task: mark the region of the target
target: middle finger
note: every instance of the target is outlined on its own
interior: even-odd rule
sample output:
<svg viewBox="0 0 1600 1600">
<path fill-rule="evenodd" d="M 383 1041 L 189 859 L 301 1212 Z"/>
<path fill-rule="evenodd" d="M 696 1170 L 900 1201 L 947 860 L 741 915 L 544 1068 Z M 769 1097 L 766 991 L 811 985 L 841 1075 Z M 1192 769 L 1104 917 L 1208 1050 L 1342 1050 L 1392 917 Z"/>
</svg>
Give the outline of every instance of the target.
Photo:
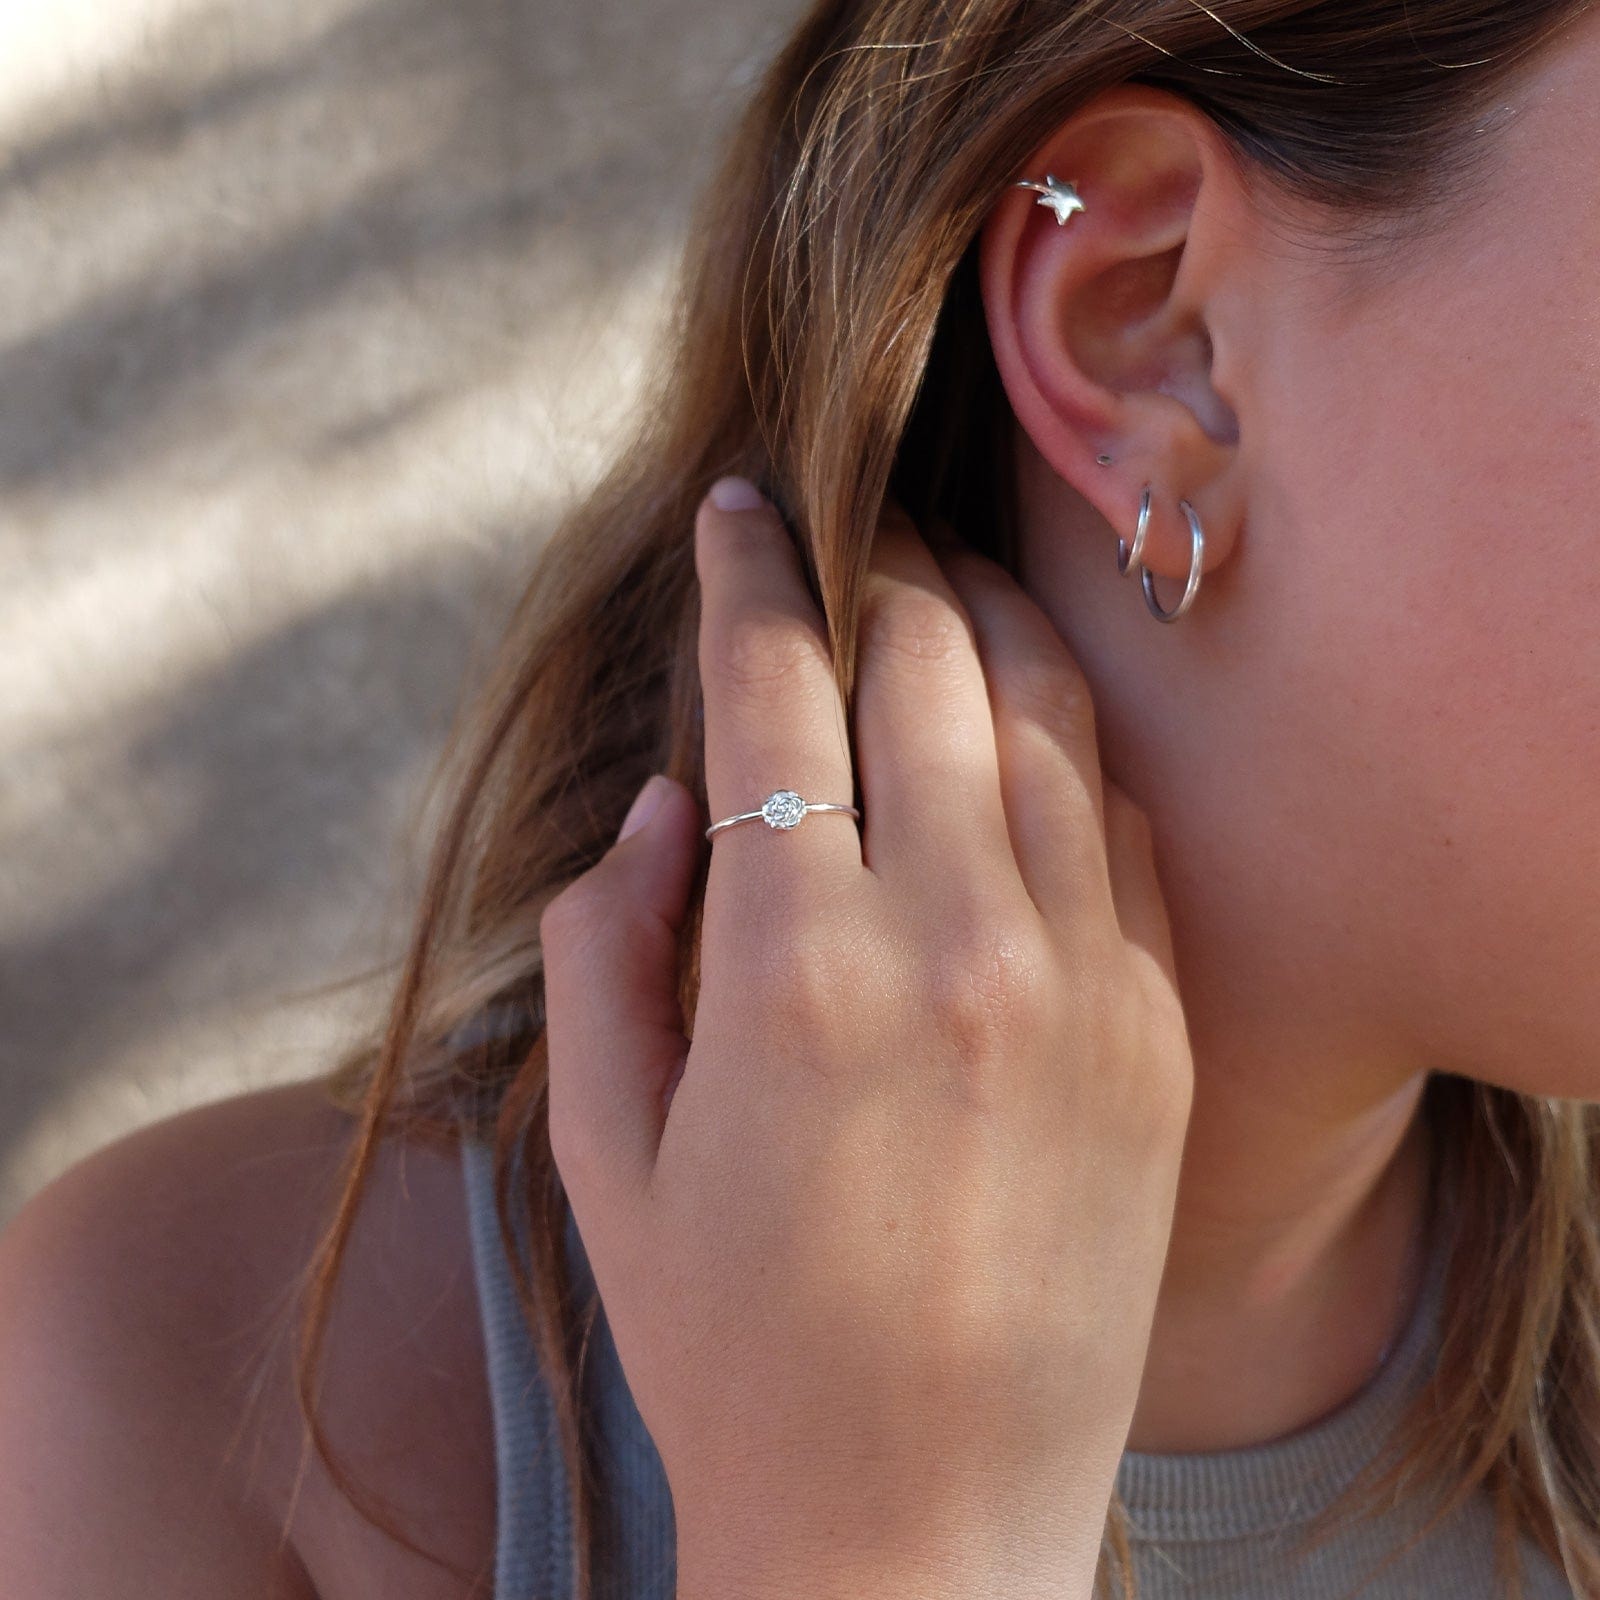
<svg viewBox="0 0 1600 1600">
<path fill-rule="evenodd" d="M 1020 878 L 1006 823 L 990 700 L 972 624 L 950 581 L 905 511 L 887 507 L 877 533 L 862 598 L 860 667 L 856 678 L 854 748 L 863 797 L 863 863 L 881 876 L 926 879 L 929 873 L 972 886 Z"/>
</svg>

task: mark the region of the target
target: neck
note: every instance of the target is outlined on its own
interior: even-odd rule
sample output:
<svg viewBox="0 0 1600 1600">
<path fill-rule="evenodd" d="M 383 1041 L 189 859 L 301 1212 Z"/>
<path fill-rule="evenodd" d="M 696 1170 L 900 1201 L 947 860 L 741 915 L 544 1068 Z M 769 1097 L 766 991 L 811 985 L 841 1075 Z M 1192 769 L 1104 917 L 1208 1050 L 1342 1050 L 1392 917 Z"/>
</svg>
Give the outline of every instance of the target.
<svg viewBox="0 0 1600 1600">
<path fill-rule="evenodd" d="M 1167 1263 L 1152 1325 L 1144 1377 L 1126 1448 L 1155 1453 L 1231 1450 L 1262 1444 L 1314 1423 L 1350 1399 L 1372 1378 L 1409 1317 L 1421 1271 L 1430 1156 L 1428 1130 L 1418 1111 L 1425 1073 L 1337 1103 L 1273 1098 L 1258 1078 L 1211 1070 L 1198 1071 Z M 1300 1082 L 1334 1081 L 1310 1072 Z"/>
</svg>

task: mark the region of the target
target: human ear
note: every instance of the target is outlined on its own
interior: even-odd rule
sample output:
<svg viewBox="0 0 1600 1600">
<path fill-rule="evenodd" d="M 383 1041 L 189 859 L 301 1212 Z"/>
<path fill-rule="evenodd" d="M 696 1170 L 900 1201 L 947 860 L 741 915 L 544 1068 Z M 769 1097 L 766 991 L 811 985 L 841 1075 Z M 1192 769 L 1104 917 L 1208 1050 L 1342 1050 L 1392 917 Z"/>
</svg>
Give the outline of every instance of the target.
<svg viewBox="0 0 1600 1600">
<path fill-rule="evenodd" d="M 1062 223 L 1036 192 L 1008 186 L 984 225 L 979 254 L 980 283 L 993 355 L 1017 421 L 1041 456 L 1131 544 L 1144 490 L 1152 495 L 1142 566 L 1181 585 L 1189 574 L 1193 536 L 1178 501 L 1187 499 L 1204 523 L 1204 572 L 1228 560 L 1236 542 L 1244 506 L 1238 418 L 1229 394 L 1251 354 L 1250 276 L 1258 264 L 1258 223 L 1237 160 L 1210 119 L 1183 98 L 1148 86 L 1124 84 L 1099 94 L 1071 115 L 1015 176 L 1071 180 L 1086 206 Z"/>
</svg>

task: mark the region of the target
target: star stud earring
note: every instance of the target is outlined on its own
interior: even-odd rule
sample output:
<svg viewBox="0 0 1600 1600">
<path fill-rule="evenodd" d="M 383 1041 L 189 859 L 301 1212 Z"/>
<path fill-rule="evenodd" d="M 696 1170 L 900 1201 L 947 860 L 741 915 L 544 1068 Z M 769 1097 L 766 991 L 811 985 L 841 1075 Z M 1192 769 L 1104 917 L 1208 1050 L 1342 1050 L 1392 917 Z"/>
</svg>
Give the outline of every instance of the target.
<svg viewBox="0 0 1600 1600">
<path fill-rule="evenodd" d="M 1076 191 L 1075 182 L 1063 182 L 1048 173 L 1045 180 L 1019 180 L 1013 186 L 1022 187 L 1037 191 L 1040 197 L 1036 203 L 1053 209 L 1058 225 L 1064 225 L 1074 213 L 1087 210 L 1085 203 Z"/>
</svg>

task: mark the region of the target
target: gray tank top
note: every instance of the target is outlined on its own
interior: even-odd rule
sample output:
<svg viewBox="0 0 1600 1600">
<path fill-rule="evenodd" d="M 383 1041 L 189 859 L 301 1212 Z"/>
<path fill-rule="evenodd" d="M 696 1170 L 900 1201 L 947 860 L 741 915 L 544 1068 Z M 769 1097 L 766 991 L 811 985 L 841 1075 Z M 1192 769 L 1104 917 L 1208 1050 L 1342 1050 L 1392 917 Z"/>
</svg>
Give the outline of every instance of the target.
<svg viewBox="0 0 1600 1600">
<path fill-rule="evenodd" d="M 1261 1446 L 1221 1452 L 1178 1454 L 1124 1453 L 1116 1480 L 1135 1531 L 1134 1555 L 1140 1600 L 1485 1600 L 1503 1600 L 1495 1580 L 1492 1508 L 1482 1492 L 1412 1552 L 1367 1585 L 1364 1577 L 1417 1526 L 1426 1507 L 1413 1498 L 1338 1535 L 1296 1561 L 1285 1554 L 1310 1517 L 1332 1501 L 1377 1452 L 1428 1367 L 1436 1346 L 1444 1257 L 1433 1250 L 1414 1313 L 1373 1380 L 1339 1409 L 1301 1431 Z M 492 1153 L 488 1143 L 463 1139 L 463 1168 L 494 1423 L 497 1488 L 496 1600 L 571 1600 L 574 1577 L 569 1504 L 548 1397 L 501 1249 L 491 1190 Z M 597 1533 L 593 1577 L 596 1600 L 674 1600 L 675 1546 L 671 1497 L 658 1454 L 630 1396 L 602 1306 L 584 1380 L 591 1408 L 604 1519 Z M 1559 1571 L 1530 1541 L 1523 1545 L 1525 1600 L 1576 1600 Z M 593 1278 L 569 1207 L 566 1241 L 582 1295 L 592 1291 Z M 526 1261 L 527 1235 L 518 1218 L 519 1247 Z"/>
</svg>

